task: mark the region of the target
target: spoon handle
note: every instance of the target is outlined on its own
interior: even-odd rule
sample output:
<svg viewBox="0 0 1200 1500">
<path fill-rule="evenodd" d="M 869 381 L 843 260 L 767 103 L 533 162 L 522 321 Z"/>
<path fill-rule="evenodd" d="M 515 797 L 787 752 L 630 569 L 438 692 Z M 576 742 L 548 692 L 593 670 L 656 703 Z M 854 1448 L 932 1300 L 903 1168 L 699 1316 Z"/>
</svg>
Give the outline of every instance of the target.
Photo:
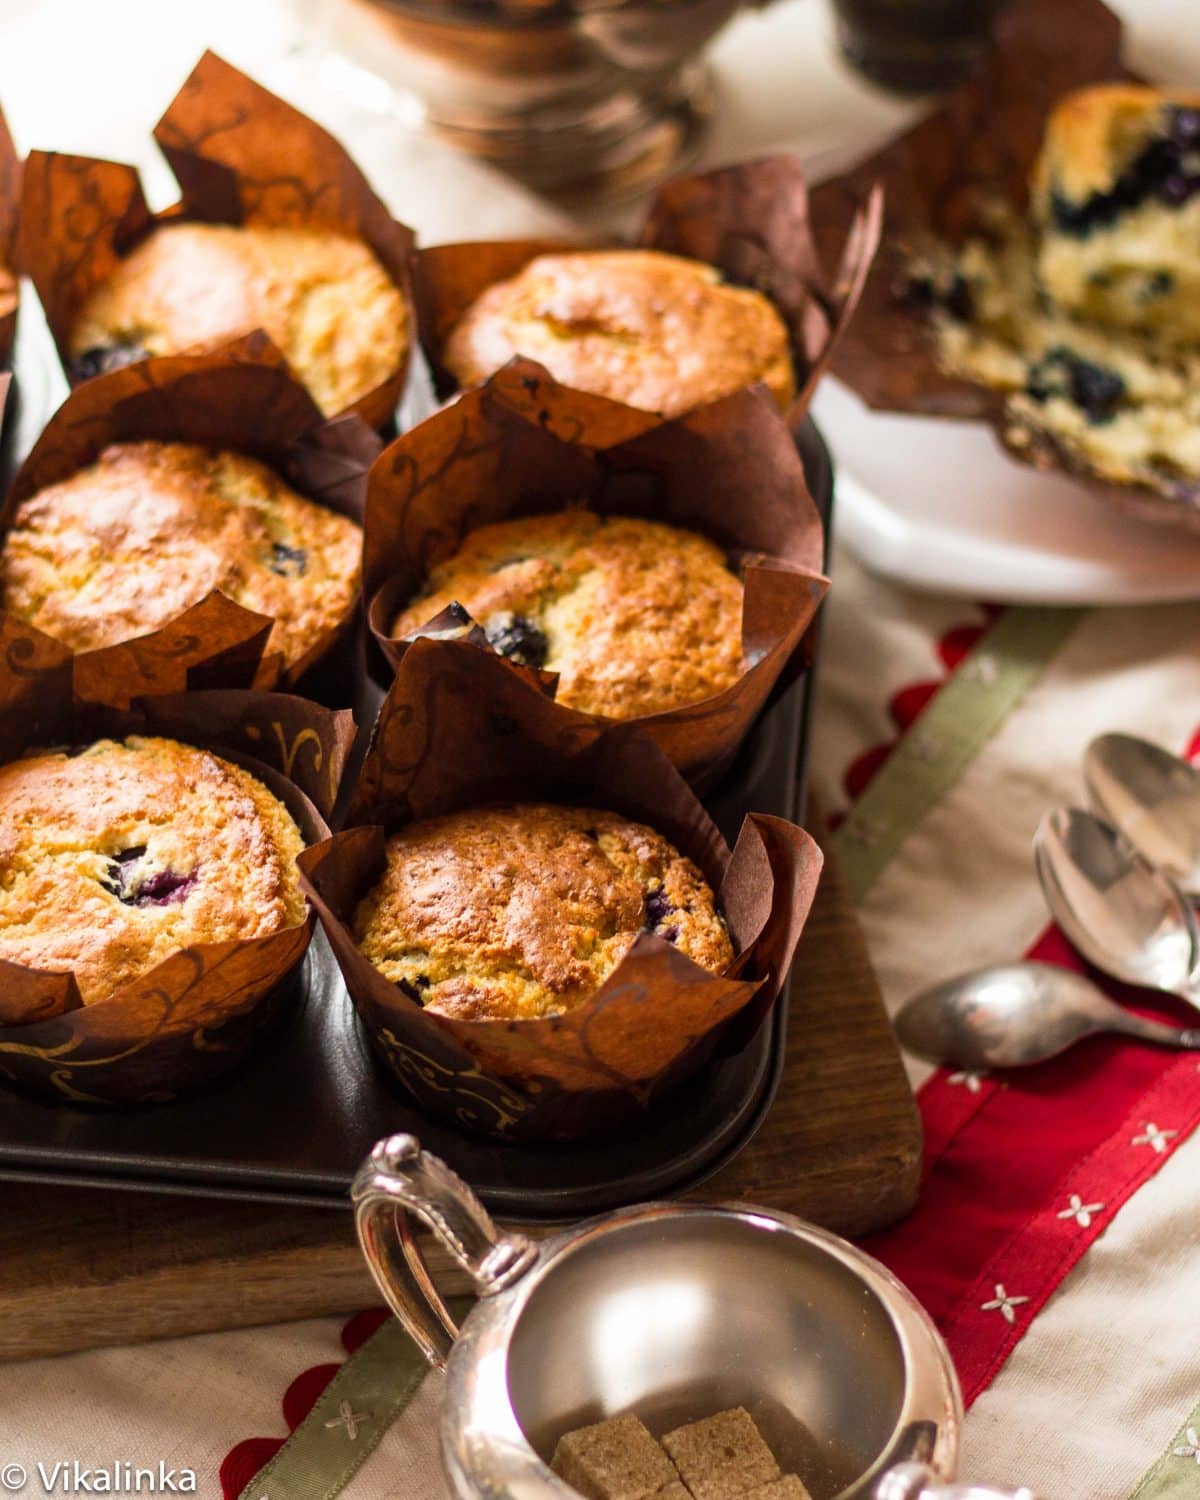
<svg viewBox="0 0 1200 1500">
<path fill-rule="evenodd" d="M 1114 1019 L 1110 1029 L 1150 1042 L 1187 1050 L 1200 1050 L 1200 1028 L 1178 1028 L 1126 1012 L 1118 1023 Z"/>
</svg>

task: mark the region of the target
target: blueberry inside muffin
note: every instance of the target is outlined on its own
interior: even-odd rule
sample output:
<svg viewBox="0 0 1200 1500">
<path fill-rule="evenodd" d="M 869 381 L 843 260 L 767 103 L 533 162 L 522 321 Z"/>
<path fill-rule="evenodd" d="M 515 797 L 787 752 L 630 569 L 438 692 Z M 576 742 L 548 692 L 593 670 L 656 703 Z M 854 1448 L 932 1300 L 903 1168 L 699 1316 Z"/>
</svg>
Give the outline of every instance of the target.
<svg viewBox="0 0 1200 1500">
<path fill-rule="evenodd" d="M 21 501 L 0 551 L 0 597 L 3 607 L 77 651 L 98 649 L 153 631 L 216 590 L 275 621 L 268 645 L 291 666 L 334 629 L 350 611 L 359 585 L 361 531 L 351 520 L 296 495 L 268 466 L 239 454 L 191 445 L 148 441 L 110 445 L 93 464 Z"/>
<path fill-rule="evenodd" d="M 304 843 L 284 804 L 250 773 L 208 751 L 166 739 L 132 737 L 124 741 L 99 740 L 75 755 L 54 750 L 0 766 L 0 958 L 35 969 L 73 973 L 85 1004 L 98 1003 L 189 944 L 254 939 L 303 922 L 306 910 L 294 862 Z"/>
<path fill-rule="evenodd" d="M 712 696 L 735 683 L 743 670 L 741 642 L 743 587 L 720 548 L 702 535 L 660 523 L 577 510 L 511 519 L 470 532 L 454 554 L 433 570 L 421 595 L 406 606 L 391 624 L 393 637 L 411 636 L 449 604 L 459 603 L 483 629 L 494 649 L 516 662 L 559 673 L 558 701 L 583 711 L 621 719 L 662 712 Z"/>
<path fill-rule="evenodd" d="M 1008 439 L 1019 448 L 1049 440 L 1073 462 L 1107 480 L 1144 486 L 1172 498 L 1189 495 L 1200 476 L 1200 97 L 1124 85 L 1092 87 L 1066 97 L 1052 114 L 1033 176 L 1030 217 L 1021 219 L 1007 203 L 985 204 L 976 235 L 959 248 L 931 245 L 909 260 L 905 293 L 932 321 L 939 361 L 948 372 L 1007 392 Z"/>
<path fill-rule="evenodd" d="M 614 250 L 546 255 L 535 258 L 518 275 L 485 289 L 450 332 L 443 351 L 443 363 L 463 388 L 480 383 L 518 354 L 539 361 L 561 383 L 671 417 L 762 380 L 782 408 L 790 404 L 795 387 L 786 326 L 771 302 L 758 292 L 724 283 L 713 266 L 653 251 Z"/>
<path fill-rule="evenodd" d="M 404 298 L 367 244 L 329 229 L 181 223 L 161 225 L 135 247 L 84 303 L 69 336 L 71 375 L 79 381 L 145 357 L 213 346 L 261 327 L 269 334 L 326 415 L 340 412 L 392 376 L 402 365 L 410 336 Z"/>
<path fill-rule="evenodd" d="M 1032 214 L 1039 231 L 1038 279 L 1059 306 L 1104 325 L 1149 331 L 1169 342 L 1190 342 L 1200 336 L 1200 94 L 1179 94 L 1128 85 L 1112 85 L 1080 91 L 1064 100 L 1052 114 L 1034 176 Z"/>
<path fill-rule="evenodd" d="M 543 1018 L 570 1010 L 593 996 L 641 933 L 655 932 L 705 969 L 721 973 L 733 959 L 732 943 L 711 891 L 697 867 L 654 830 L 610 812 L 545 804 L 519 804 L 464 811 L 411 824 L 387 838 L 385 873 L 359 904 L 353 918 L 354 940 L 368 959 L 410 998 L 435 1013 L 466 1020 Z"/>
</svg>

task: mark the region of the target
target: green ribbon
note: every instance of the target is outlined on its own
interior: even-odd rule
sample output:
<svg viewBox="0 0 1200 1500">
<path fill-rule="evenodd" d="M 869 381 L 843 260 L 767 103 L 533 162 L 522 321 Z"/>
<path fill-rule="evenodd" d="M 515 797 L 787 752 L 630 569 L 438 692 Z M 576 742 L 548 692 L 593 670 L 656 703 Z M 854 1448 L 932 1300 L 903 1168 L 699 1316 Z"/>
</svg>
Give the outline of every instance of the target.
<svg viewBox="0 0 1200 1500">
<path fill-rule="evenodd" d="M 341 1367 L 305 1418 L 277 1454 L 241 1492 L 240 1500 L 332 1500 L 341 1493 L 415 1395 L 430 1368 L 396 1318 L 389 1318 Z M 451 1299 L 449 1305 L 456 1320 L 462 1319 L 472 1304 L 469 1299 Z"/>
<path fill-rule="evenodd" d="M 1184 1421 L 1165 1450 L 1143 1476 L 1131 1494 L 1130 1500 L 1194 1500 L 1200 1493 L 1200 1402 Z"/>
<path fill-rule="evenodd" d="M 984 745 L 992 738 L 1035 683 L 1082 618 L 1079 609 L 1023 608 L 1007 610 L 978 642 L 881 767 L 836 832 L 835 844 L 853 900 L 859 904 L 908 836 L 957 783 Z"/>
</svg>

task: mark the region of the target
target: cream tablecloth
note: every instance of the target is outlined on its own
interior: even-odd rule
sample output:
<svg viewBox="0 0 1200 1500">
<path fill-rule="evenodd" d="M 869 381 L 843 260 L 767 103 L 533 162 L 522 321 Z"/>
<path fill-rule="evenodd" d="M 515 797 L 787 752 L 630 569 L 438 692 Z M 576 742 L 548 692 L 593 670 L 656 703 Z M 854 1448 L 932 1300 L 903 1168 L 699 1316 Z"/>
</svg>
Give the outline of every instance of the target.
<svg viewBox="0 0 1200 1500">
<path fill-rule="evenodd" d="M 1183 748 L 1200 724 L 1200 605 L 1085 613 L 1031 675 L 1032 685 L 936 797 L 912 811 L 893 855 L 864 892 L 862 916 L 889 1005 L 936 974 L 1026 950 L 1046 920 L 1030 867 L 1029 838 L 1040 814 L 1050 803 L 1079 797 L 1078 754 L 1094 731 L 1123 726 Z M 1051 1500 L 1127 1495 L 1159 1453 L 1163 1462 L 1141 1494 L 1200 1494 L 1193 1410 L 1200 1395 L 1196 1185 L 1200 1178 L 1200 1140 L 1185 1141 L 1124 1205 L 1043 1308 L 966 1420 L 966 1465 L 991 1483 L 1030 1483 Z M 135 159 L 148 168 L 164 202 L 170 186 L 148 149 L 146 132 L 204 45 L 209 44 L 306 108 L 345 138 L 383 195 L 428 239 L 553 231 L 567 227 L 560 213 L 397 127 L 385 91 L 339 62 L 296 51 L 295 13 L 280 0 L 216 0 L 186 8 L 174 0 L 5 0 L 0 11 L 0 95 L 20 143 Z M 42 1493 L 36 1463 L 158 1464 L 195 1470 L 199 1494 L 219 1495 L 218 1465 L 240 1439 L 286 1435 L 279 1400 L 301 1370 L 342 1359 L 339 1320 L 318 1321 L 0 1367 L 0 1486 L 10 1463 L 27 1468 L 29 1494 Z M 814 765 L 826 807 L 844 810 L 868 763 L 911 717 L 911 704 L 948 675 L 947 661 L 988 678 L 988 634 L 962 664 L 958 648 L 985 620 L 982 610 L 907 592 L 864 575 L 849 556 L 838 556 L 828 614 Z M 724 107 L 708 152 L 713 161 L 788 146 L 815 158 L 895 129 L 907 111 L 860 88 L 829 55 L 826 14 L 816 0 L 786 0 L 735 25 L 716 51 Z M 435 1449 L 438 1389 L 431 1379 L 344 1492 L 358 1500 L 437 1500 L 443 1493 Z M 1200 35 L 1193 0 L 1127 0 L 1143 64 L 1200 78 Z M 271 1488 L 270 1474 L 246 1493 L 274 1497 L 330 1491 Z M 904 759 L 894 757 L 886 772 L 893 793 L 904 793 Z M 323 1428 L 330 1443 L 352 1441 L 338 1423 Z M 910 738 L 905 753 L 918 774 L 920 742 Z"/>
</svg>

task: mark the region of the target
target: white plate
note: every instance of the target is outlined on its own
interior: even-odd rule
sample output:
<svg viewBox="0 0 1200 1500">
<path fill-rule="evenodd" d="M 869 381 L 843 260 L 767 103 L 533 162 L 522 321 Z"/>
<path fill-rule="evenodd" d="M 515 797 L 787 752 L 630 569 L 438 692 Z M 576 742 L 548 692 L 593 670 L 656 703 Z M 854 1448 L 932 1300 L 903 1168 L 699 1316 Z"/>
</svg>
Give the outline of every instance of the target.
<svg viewBox="0 0 1200 1500">
<path fill-rule="evenodd" d="M 1200 536 L 1127 518 L 1065 479 L 1041 475 L 1010 460 L 983 424 L 872 412 L 840 381 L 824 380 L 813 409 L 833 452 L 837 473 L 835 523 L 840 538 L 872 571 L 921 589 L 997 602 L 1090 605 L 1162 602 L 1200 598 Z"/>
</svg>

